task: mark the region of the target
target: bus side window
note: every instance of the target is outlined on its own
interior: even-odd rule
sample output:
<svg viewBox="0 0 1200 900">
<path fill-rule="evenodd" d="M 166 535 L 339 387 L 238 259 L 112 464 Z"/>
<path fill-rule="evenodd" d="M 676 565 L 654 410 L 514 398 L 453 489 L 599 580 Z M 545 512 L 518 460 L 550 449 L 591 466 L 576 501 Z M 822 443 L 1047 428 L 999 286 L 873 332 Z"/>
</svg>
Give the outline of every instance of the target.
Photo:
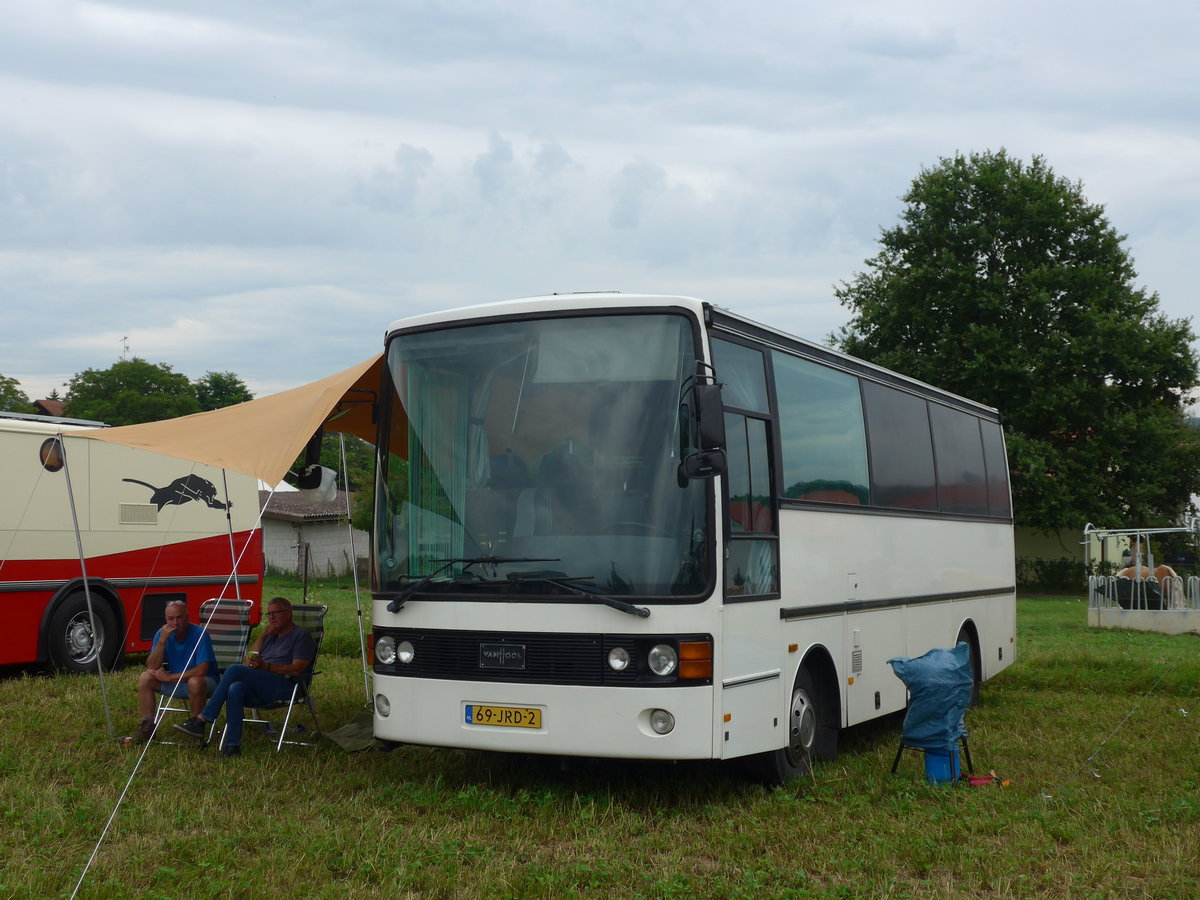
<svg viewBox="0 0 1200 900">
<path fill-rule="evenodd" d="M 726 595 L 733 596 L 772 594 L 779 592 L 775 515 L 769 463 L 769 440 L 766 420 L 734 413 L 725 413 L 729 464 L 727 474 L 730 541 L 726 565 Z M 770 535 L 770 539 L 754 539 L 755 535 Z"/>
</svg>

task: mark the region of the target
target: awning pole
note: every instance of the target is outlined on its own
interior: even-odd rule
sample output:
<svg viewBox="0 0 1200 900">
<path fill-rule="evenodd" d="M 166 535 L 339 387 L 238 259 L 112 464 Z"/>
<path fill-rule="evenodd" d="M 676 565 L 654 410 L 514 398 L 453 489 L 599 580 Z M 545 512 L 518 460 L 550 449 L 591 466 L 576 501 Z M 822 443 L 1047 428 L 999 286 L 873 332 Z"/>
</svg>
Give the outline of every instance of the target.
<svg viewBox="0 0 1200 900">
<path fill-rule="evenodd" d="M 96 666 L 99 677 L 109 740 L 115 740 L 107 695 L 102 660 L 102 645 L 97 644 L 97 630 L 86 566 L 84 551 L 74 497 L 66 444 L 61 431 L 58 438 L 64 464 L 63 468 L 79 557 L 85 597 L 93 643 L 96 650 Z M 120 618 L 124 619 L 123 611 Z"/>
<path fill-rule="evenodd" d="M 227 527 L 232 563 L 232 577 L 236 599 L 240 601 L 240 587 L 237 569 L 238 558 L 234 540 L 234 535 L 231 511 L 232 503 L 229 492 L 227 477 L 227 469 L 222 468 L 222 475 L 225 494 Z"/>
<path fill-rule="evenodd" d="M 343 481 L 346 486 L 346 510 L 350 541 L 352 574 L 356 601 L 359 641 L 363 672 L 365 700 L 368 707 L 371 703 L 371 697 L 362 606 L 357 570 L 357 557 L 355 548 L 354 527 L 352 519 L 344 433 L 339 433 L 339 438 Z"/>
</svg>

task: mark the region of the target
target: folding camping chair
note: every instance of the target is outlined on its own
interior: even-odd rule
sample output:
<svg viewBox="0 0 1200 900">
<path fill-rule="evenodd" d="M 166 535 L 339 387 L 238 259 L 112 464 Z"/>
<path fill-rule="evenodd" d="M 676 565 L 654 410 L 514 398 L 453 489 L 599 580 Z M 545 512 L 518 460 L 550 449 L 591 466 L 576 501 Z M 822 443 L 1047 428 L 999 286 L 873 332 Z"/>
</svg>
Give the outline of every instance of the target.
<svg viewBox="0 0 1200 900">
<path fill-rule="evenodd" d="M 895 658 L 888 660 L 894 672 L 905 684 L 909 692 L 909 707 L 904 720 L 902 736 L 891 770 L 895 774 L 905 749 L 920 750 L 926 756 L 926 773 L 934 781 L 952 781 L 958 778 L 955 762 L 960 743 L 969 773 L 973 768 L 963 716 L 971 701 L 974 684 L 969 643 L 960 642 L 952 649 L 934 649 L 917 658 Z M 938 771 L 936 760 L 943 757 L 950 763 L 944 770 Z"/>
<path fill-rule="evenodd" d="M 223 670 L 243 660 L 251 631 L 250 618 L 251 601 L 213 598 L 201 603 L 199 618 L 201 625 L 207 628 L 217 662 L 218 672 L 211 673 L 218 681 Z M 176 712 L 191 714 L 187 698 L 173 697 L 168 693 L 159 695 L 155 718 L 157 724 L 167 712 Z M 210 726 L 208 737 L 210 741 L 214 726 Z M 159 743 L 175 743 L 160 739 Z"/>
<path fill-rule="evenodd" d="M 259 724 L 269 735 L 271 727 L 278 730 L 278 739 L 275 748 L 278 752 L 283 745 L 312 746 L 311 742 L 288 740 L 288 730 L 295 706 L 302 701 L 307 707 L 316 732 L 320 731 L 319 721 L 311 694 L 311 684 L 313 677 L 317 674 L 316 665 L 324 635 L 323 619 L 329 607 L 322 605 L 306 605 L 294 604 L 292 608 L 294 625 L 307 629 L 313 639 L 315 651 L 313 659 L 304 673 L 286 678 L 293 685 L 289 699 L 256 708 L 247 708 L 247 716 L 243 719 L 244 725 Z M 281 723 L 262 716 L 264 710 L 287 709 Z M 220 744 L 224 747 L 225 731 L 223 727 Z"/>
</svg>

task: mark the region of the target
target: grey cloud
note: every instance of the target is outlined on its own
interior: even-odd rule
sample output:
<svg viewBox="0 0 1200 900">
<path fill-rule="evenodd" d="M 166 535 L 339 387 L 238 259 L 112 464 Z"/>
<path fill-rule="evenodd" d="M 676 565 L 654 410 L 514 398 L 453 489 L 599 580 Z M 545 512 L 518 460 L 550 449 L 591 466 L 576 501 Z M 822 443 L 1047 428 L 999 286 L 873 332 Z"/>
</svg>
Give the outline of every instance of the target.
<svg viewBox="0 0 1200 900">
<path fill-rule="evenodd" d="M 421 184 L 433 168 L 434 157 L 426 148 L 403 144 L 397 150 L 391 165 L 377 168 L 369 177 L 358 180 L 355 191 L 355 198 L 370 208 L 388 212 L 402 212 L 412 208 Z"/>
</svg>

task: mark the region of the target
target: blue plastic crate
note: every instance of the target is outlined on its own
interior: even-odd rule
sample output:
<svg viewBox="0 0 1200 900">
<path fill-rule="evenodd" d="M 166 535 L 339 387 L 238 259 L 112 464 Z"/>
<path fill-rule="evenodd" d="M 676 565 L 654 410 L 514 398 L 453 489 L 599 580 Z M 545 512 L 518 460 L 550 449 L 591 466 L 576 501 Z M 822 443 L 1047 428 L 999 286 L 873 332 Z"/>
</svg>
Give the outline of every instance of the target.
<svg viewBox="0 0 1200 900">
<path fill-rule="evenodd" d="M 926 780 L 931 784 L 953 783 L 958 781 L 960 776 L 959 754 L 958 748 L 947 750 L 924 750 Z"/>
</svg>

